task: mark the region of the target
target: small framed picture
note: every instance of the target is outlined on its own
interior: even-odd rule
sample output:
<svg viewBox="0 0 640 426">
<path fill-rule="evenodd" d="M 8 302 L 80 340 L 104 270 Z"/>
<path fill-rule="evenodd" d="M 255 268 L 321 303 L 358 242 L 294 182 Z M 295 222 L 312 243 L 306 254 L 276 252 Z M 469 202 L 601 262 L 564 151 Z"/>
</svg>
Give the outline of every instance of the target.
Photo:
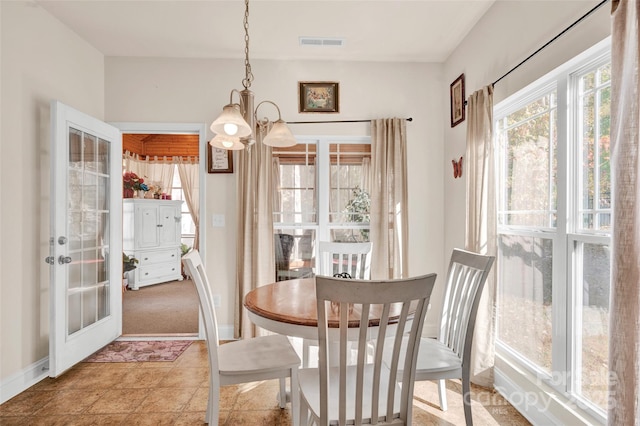
<svg viewBox="0 0 640 426">
<path fill-rule="evenodd" d="M 451 113 L 451 127 L 454 127 L 465 120 L 465 93 L 464 74 L 462 74 L 450 84 Z"/>
<path fill-rule="evenodd" d="M 233 173 L 233 150 L 227 150 L 214 147 L 208 144 L 208 173 Z"/>
<path fill-rule="evenodd" d="M 339 82 L 298 82 L 299 102 L 299 113 L 339 113 Z"/>
</svg>

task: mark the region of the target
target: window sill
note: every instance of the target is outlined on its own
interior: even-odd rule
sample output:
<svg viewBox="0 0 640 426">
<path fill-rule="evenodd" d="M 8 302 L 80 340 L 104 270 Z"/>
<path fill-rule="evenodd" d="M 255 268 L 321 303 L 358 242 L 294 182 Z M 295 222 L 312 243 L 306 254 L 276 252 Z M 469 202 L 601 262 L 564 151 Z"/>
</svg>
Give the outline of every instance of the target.
<svg viewBox="0 0 640 426">
<path fill-rule="evenodd" d="M 606 423 L 606 419 L 595 417 L 579 407 L 577 403 L 539 380 L 535 375 L 520 367 L 510 358 L 508 354 L 496 352 L 494 385 L 496 390 L 512 405 L 533 424 L 548 424 L 561 425 L 565 424 L 578 425 L 602 425 Z"/>
</svg>

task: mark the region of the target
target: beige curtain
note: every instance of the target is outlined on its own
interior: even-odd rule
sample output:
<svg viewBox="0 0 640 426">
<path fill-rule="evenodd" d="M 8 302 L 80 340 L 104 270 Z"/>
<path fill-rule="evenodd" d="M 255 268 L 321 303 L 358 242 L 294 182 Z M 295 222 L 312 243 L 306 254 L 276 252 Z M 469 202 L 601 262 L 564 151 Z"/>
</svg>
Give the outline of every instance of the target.
<svg viewBox="0 0 640 426">
<path fill-rule="evenodd" d="M 169 193 L 172 186 L 175 162 L 173 157 L 157 157 L 141 159 L 138 153 L 134 155 L 128 152 L 124 152 L 125 171 L 132 171 L 144 179 L 146 183 L 154 182 L 159 184 L 162 188 L 163 192 Z"/>
<path fill-rule="evenodd" d="M 368 193 L 371 194 L 371 159 L 368 157 L 364 157 L 362 164 L 362 179 L 361 188 Z"/>
<path fill-rule="evenodd" d="M 180 177 L 182 190 L 193 221 L 195 225 L 195 233 L 194 248 L 199 250 L 199 164 L 198 157 L 174 157 L 177 164 L 178 172 Z"/>
<path fill-rule="evenodd" d="M 612 266 L 609 339 L 609 392 L 608 425 L 640 425 L 640 406 L 638 401 L 640 393 L 640 204 L 640 186 L 639 129 L 640 122 L 638 73 L 639 59 L 639 1 L 612 1 L 612 46 L 611 147 L 612 151 L 611 162 L 613 196 Z"/>
<path fill-rule="evenodd" d="M 255 336 L 258 332 L 257 328 L 251 323 L 243 306 L 243 301 L 246 294 L 253 289 L 265 284 L 273 282 L 275 278 L 273 220 L 273 176 L 272 148 L 263 144 L 262 141 L 268 129 L 260 130 L 260 127 L 256 133 L 256 143 L 249 148 L 239 152 L 237 193 L 238 230 L 236 271 L 237 275 L 234 323 L 234 334 L 236 338 L 246 338 Z"/>
<path fill-rule="evenodd" d="M 371 139 L 372 151 L 370 183 L 371 191 L 370 239 L 373 244 L 371 275 L 372 279 L 400 278 L 409 276 L 407 255 L 408 251 L 407 175 L 406 168 L 406 124 L 404 119 L 397 118 L 371 120 Z"/>
<path fill-rule="evenodd" d="M 475 92 L 468 99 L 467 145 L 465 157 L 463 161 L 463 173 L 466 177 L 466 220 L 465 249 L 475 252 L 495 256 L 497 239 L 496 197 L 495 192 L 495 165 L 493 139 L 493 86 L 487 86 Z M 472 351 L 471 381 L 482 386 L 489 387 L 493 386 L 493 372 L 495 349 L 495 316 L 496 292 L 495 265 L 488 278 L 478 307 Z"/>
<path fill-rule="evenodd" d="M 281 184 L 280 179 L 280 161 L 278 157 L 273 157 L 272 162 L 272 169 L 273 179 L 272 183 L 273 187 L 272 189 L 273 199 L 273 212 L 280 212 L 282 199 L 280 189 Z M 283 221 L 283 217 L 277 217 L 278 221 Z"/>
</svg>

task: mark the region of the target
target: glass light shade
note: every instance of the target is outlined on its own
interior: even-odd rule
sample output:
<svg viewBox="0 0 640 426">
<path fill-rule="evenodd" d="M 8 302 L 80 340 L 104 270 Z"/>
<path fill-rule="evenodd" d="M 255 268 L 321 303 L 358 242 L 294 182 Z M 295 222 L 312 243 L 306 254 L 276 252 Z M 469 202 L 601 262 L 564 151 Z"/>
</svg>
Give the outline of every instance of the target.
<svg viewBox="0 0 640 426">
<path fill-rule="evenodd" d="M 229 150 L 241 150 L 245 148 L 244 143 L 240 142 L 240 138 L 235 136 L 229 136 L 222 134 L 218 134 L 209 142 L 211 146 L 222 149 Z"/>
<path fill-rule="evenodd" d="M 218 135 L 224 134 L 223 135 L 239 137 L 245 137 L 251 135 L 252 129 L 240 113 L 240 108 L 238 104 L 229 104 L 224 107 L 221 114 L 210 126 L 211 130 Z"/>
<path fill-rule="evenodd" d="M 297 141 L 283 120 L 279 119 L 280 120 L 275 121 L 270 131 L 263 140 L 263 144 L 274 147 L 288 147 L 296 145 Z"/>
</svg>

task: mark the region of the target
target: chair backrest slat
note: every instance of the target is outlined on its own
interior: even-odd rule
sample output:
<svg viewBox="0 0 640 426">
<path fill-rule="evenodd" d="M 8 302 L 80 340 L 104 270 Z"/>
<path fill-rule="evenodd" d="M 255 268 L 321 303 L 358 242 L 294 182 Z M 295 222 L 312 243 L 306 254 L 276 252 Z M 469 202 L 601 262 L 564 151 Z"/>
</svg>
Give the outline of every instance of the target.
<svg viewBox="0 0 640 426">
<path fill-rule="evenodd" d="M 320 385 L 320 416 L 322 425 L 328 425 L 329 377 L 329 363 L 328 356 L 331 337 L 327 321 L 328 311 L 339 309 L 339 365 L 337 369 L 339 375 L 338 398 L 338 422 L 343 425 L 352 420 L 356 424 L 385 424 L 406 422 L 410 416 L 419 338 L 421 334 L 428 303 L 436 278 L 435 273 L 419 277 L 395 280 L 347 280 L 324 276 L 316 276 L 316 287 L 318 318 Z M 389 364 L 383 362 L 384 344 L 393 345 L 393 357 Z M 372 333 L 369 324 L 373 315 L 381 320 L 376 332 Z M 372 360 L 367 353 L 368 348 L 367 341 L 375 340 L 375 353 Z M 347 365 L 351 350 L 357 351 L 355 365 Z M 409 339 L 402 340 L 409 323 L 411 323 Z M 355 338 L 359 339 L 355 349 L 348 343 Z M 405 351 L 403 341 L 409 343 Z"/>
<path fill-rule="evenodd" d="M 495 258 L 458 249 L 454 249 L 450 262 L 446 282 L 446 286 L 443 304 L 443 308 L 440 318 L 439 341 L 445 344 L 462 359 L 467 359 L 470 354 L 476 315 L 480 298 L 488 275 Z"/>
<path fill-rule="evenodd" d="M 354 279 L 370 279 L 370 273 L 372 242 L 356 243 L 337 242 L 319 241 L 319 255 L 317 261 L 317 275 L 332 276 L 337 273 L 347 273 Z"/>
</svg>

